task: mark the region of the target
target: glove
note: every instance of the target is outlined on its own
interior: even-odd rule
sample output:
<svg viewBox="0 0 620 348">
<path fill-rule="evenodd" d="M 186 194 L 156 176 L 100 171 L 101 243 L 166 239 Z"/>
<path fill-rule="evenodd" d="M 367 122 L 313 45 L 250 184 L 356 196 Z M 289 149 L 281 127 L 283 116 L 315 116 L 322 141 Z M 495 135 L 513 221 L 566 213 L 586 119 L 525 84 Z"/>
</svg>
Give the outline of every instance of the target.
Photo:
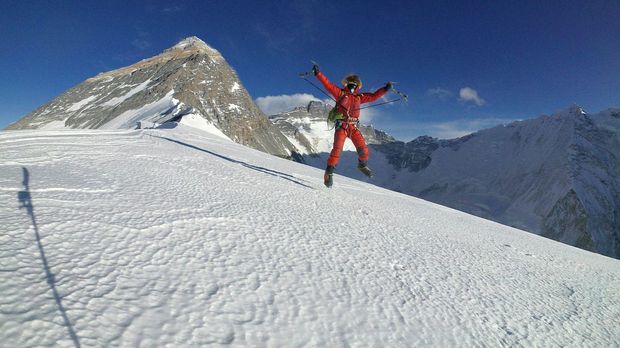
<svg viewBox="0 0 620 348">
<path fill-rule="evenodd" d="M 391 91 L 389 90 L 393 89 L 393 83 L 391 82 L 387 82 L 385 86 L 386 91 Z"/>
<path fill-rule="evenodd" d="M 315 76 L 318 75 L 319 71 L 319 66 L 315 64 L 316 65 L 313 65 L 312 71 Z"/>
</svg>

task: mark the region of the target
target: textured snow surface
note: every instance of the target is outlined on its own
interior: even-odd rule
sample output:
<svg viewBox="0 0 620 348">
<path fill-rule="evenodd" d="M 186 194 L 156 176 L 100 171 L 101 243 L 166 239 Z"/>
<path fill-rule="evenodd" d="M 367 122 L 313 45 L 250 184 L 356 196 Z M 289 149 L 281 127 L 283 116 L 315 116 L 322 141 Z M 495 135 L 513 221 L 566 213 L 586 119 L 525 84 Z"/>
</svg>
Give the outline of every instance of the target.
<svg viewBox="0 0 620 348">
<path fill-rule="evenodd" d="M 0 133 L 0 346 L 12 347 L 49 346 L 198 346 L 208 344 L 243 346 L 375 346 L 380 347 L 443 346 L 620 346 L 620 262 L 411 197 L 337 175 L 333 189 L 323 188 L 320 170 L 271 156 L 180 124 L 176 129 L 125 131 L 17 131 Z"/>
</svg>

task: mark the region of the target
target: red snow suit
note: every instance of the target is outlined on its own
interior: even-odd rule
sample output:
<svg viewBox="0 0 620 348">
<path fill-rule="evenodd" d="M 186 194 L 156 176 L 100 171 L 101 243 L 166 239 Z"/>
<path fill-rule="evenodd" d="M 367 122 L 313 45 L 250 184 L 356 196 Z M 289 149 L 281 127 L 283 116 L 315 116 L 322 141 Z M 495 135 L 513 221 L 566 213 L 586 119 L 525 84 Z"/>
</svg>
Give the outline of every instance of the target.
<svg viewBox="0 0 620 348">
<path fill-rule="evenodd" d="M 345 117 L 336 128 L 333 146 L 326 165 L 335 167 L 339 160 L 345 141 L 347 137 L 351 139 L 358 153 L 358 160 L 365 162 L 369 159 L 369 152 L 364 137 L 358 129 L 357 124 L 360 113 L 360 105 L 364 103 L 372 102 L 378 99 L 386 93 L 387 89 L 383 87 L 377 90 L 373 93 L 358 93 L 361 86 L 361 81 L 352 94 L 344 88 L 340 88 L 330 82 L 326 76 L 320 71 L 316 76 L 326 89 L 338 102 L 337 108 Z M 342 84 L 346 84 L 346 77 Z"/>
</svg>

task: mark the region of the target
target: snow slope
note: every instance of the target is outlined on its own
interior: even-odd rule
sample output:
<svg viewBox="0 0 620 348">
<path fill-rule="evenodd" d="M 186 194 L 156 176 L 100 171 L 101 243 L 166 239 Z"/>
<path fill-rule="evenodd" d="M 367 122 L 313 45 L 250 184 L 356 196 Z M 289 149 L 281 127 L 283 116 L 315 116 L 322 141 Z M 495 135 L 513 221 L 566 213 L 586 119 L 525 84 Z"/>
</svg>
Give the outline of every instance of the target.
<svg viewBox="0 0 620 348">
<path fill-rule="evenodd" d="M 374 171 L 373 184 L 414 196 L 585 249 L 620 259 L 620 150 L 620 110 L 611 109 L 599 114 L 589 114 L 575 104 L 569 108 L 554 114 L 486 129 L 458 139 L 442 140 L 422 136 L 408 143 L 394 142 L 371 146 L 369 165 Z M 364 177 L 357 169 L 357 152 L 345 151 L 335 172 L 354 178 Z M 304 162 L 318 168 L 324 168 L 329 151 L 316 156 L 304 156 Z"/>
<path fill-rule="evenodd" d="M 5 347 L 46 346 L 201 346 L 209 343 L 238 346 L 391 346 L 620 346 L 620 261 L 572 247 L 444 207 L 337 175 L 335 187 L 327 190 L 321 183 L 322 170 L 267 155 L 216 136 L 181 125 L 174 129 L 119 131 L 17 131 L 0 133 L 0 340 Z"/>
</svg>

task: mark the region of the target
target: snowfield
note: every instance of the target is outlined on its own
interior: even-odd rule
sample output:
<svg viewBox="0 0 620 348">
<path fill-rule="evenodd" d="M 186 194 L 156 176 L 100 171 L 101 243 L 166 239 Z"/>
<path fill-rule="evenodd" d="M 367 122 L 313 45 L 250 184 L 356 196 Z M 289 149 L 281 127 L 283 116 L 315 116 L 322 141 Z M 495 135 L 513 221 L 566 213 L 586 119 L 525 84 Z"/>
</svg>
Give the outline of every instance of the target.
<svg viewBox="0 0 620 348">
<path fill-rule="evenodd" d="M 62 346 L 142 346 L 175 347 L 207 345 L 259 346 L 400 347 L 427 346 L 535 346 L 608 347 L 620 345 L 620 261 L 582 250 L 402 194 L 336 175 L 333 189 L 324 189 L 320 170 L 258 152 L 205 132 L 182 126 L 172 129 L 125 131 L 0 131 L 0 347 Z"/>
</svg>

